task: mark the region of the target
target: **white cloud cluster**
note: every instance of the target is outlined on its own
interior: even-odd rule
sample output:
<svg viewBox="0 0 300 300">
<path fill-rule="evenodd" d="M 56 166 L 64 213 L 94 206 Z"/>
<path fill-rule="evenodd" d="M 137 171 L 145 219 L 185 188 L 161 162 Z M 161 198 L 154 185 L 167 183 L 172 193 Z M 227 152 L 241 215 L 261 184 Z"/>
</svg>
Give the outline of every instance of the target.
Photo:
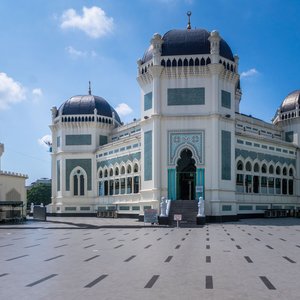
<svg viewBox="0 0 300 300">
<path fill-rule="evenodd" d="M 48 149 L 52 144 L 52 136 L 48 134 L 46 135 L 45 135 L 39 139 L 38 140 L 39 145 L 40 145 Z"/>
<path fill-rule="evenodd" d="M 114 23 L 113 18 L 107 16 L 104 10 L 96 6 L 90 8 L 84 7 L 82 8 L 83 14 L 79 15 L 73 8 L 69 9 L 64 12 L 61 18 L 61 29 L 78 29 L 86 33 L 89 37 L 94 38 L 99 38 L 108 34 L 113 30 Z"/>
<path fill-rule="evenodd" d="M 120 116 L 126 116 L 132 113 L 133 112 L 132 108 L 125 103 L 120 103 L 115 109 Z"/>
<path fill-rule="evenodd" d="M 32 94 L 37 97 L 39 97 L 43 96 L 43 93 L 41 89 L 39 88 L 35 88 L 32 90 Z"/>
<path fill-rule="evenodd" d="M 249 70 L 241 73 L 240 77 L 242 78 L 251 77 L 256 75 L 260 73 L 254 68 L 252 68 Z"/>
<path fill-rule="evenodd" d="M 26 93 L 25 89 L 21 84 L 10 77 L 5 73 L 0 73 L 0 110 L 3 110 L 8 108 L 12 105 L 16 103 L 20 102 L 26 99 Z"/>
<path fill-rule="evenodd" d="M 78 58 L 95 57 L 97 56 L 97 53 L 94 51 L 89 51 L 91 52 L 86 51 L 82 51 L 78 50 L 71 46 L 67 46 L 66 49 L 67 53 L 73 58 L 77 59 Z"/>
</svg>

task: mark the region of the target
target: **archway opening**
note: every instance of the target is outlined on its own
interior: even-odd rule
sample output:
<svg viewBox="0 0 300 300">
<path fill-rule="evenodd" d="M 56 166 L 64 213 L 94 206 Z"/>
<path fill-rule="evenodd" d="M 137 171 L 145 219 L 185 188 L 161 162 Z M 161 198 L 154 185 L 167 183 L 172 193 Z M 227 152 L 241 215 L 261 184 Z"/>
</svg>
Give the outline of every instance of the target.
<svg viewBox="0 0 300 300">
<path fill-rule="evenodd" d="M 196 170 L 195 161 L 192 157 L 192 153 L 189 149 L 185 149 L 180 153 L 180 157 L 177 162 L 176 172 L 177 176 L 177 200 L 194 200 L 195 198 L 195 192 L 196 174 Z"/>
</svg>

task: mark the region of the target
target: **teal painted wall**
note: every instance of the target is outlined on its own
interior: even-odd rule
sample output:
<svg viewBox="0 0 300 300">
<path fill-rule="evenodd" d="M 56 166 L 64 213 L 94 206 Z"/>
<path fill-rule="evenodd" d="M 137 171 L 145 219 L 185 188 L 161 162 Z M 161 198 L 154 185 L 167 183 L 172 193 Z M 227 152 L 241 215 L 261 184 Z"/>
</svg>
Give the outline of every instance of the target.
<svg viewBox="0 0 300 300">
<path fill-rule="evenodd" d="M 91 145 L 92 141 L 91 140 L 92 138 L 90 134 L 80 134 L 76 135 L 66 135 L 66 144 L 67 146 L 72 145 Z"/>
<path fill-rule="evenodd" d="M 151 130 L 144 133 L 144 179 L 145 181 L 152 180 L 152 132 Z"/>
<path fill-rule="evenodd" d="M 222 107 L 224 107 L 230 109 L 231 109 L 231 93 L 223 90 L 221 92 L 221 103 Z"/>
<path fill-rule="evenodd" d="M 175 200 L 176 200 L 176 170 L 174 169 L 168 169 L 168 199 Z"/>
<path fill-rule="evenodd" d="M 221 176 L 222 180 L 231 180 L 231 132 L 223 130 L 222 129 L 221 136 Z"/>
<path fill-rule="evenodd" d="M 66 190 L 69 191 L 70 191 L 70 174 L 74 168 L 79 167 L 80 167 L 85 170 L 85 171 L 87 174 L 87 189 L 90 190 L 92 189 L 91 179 L 92 175 L 92 167 L 91 163 L 92 163 L 91 159 L 66 159 Z"/>
<path fill-rule="evenodd" d="M 145 94 L 144 97 L 144 111 L 148 110 L 152 108 L 152 92 Z"/>
<path fill-rule="evenodd" d="M 204 105 L 205 103 L 205 89 L 203 88 L 170 88 L 172 89 L 168 89 L 168 106 L 187 105 Z"/>
</svg>

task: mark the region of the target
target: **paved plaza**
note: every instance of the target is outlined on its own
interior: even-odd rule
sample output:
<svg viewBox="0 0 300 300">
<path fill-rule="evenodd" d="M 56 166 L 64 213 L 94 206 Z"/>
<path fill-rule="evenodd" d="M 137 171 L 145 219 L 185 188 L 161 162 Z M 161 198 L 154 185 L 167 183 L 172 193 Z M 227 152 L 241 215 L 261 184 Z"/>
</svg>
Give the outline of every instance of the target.
<svg viewBox="0 0 300 300">
<path fill-rule="evenodd" d="M 29 224 L 0 226 L 0 299 L 155 299 L 300 299 L 299 279 L 300 275 L 300 219 L 261 219 L 243 220 L 235 223 L 209 224 L 201 228 L 173 228 L 143 227 L 144 224 L 133 220 L 120 219 L 116 220 L 89 218 L 53 218 L 48 222 L 29 222 Z"/>
</svg>

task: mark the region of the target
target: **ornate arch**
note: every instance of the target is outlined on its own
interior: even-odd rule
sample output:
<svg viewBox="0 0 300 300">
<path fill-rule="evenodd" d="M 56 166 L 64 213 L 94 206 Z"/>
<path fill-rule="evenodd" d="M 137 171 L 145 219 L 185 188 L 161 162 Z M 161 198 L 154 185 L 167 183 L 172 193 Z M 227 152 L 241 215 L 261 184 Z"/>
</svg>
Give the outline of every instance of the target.
<svg viewBox="0 0 300 300">
<path fill-rule="evenodd" d="M 168 164 L 174 166 L 175 166 L 182 150 L 185 149 L 189 149 L 192 153 L 197 166 L 204 164 L 204 131 L 189 130 L 191 131 L 168 131 Z"/>
<path fill-rule="evenodd" d="M 79 177 L 76 179 L 78 180 L 77 185 L 77 194 L 76 196 L 82 196 L 87 195 L 87 185 L 88 177 L 86 172 L 82 167 L 78 166 L 76 166 L 70 173 L 70 178 L 69 176 L 71 190 L 75 196 L 75 185 L 74 178 L 75 176 Z M 81 184 L 83 184 L 83 193 L 81 193 Z M 81 176 L 83 176 L 83 182 L 81 182 Z"/>
</svg>

